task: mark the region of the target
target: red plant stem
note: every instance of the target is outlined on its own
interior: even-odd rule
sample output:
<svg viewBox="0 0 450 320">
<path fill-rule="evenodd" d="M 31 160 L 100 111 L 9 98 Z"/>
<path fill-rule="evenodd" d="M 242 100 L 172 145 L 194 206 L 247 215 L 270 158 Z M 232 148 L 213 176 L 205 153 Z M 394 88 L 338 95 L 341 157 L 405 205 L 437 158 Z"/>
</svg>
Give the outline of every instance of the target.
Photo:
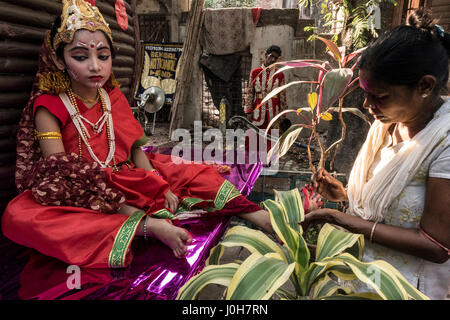
<svg viewBox="0 0 450 320">
<path fill-rule="evenodd" d="M 300 112 L 299 114 L 312 126 L 312 124 L 311 120 L 310 120 Z"/>
<path fill-rule="evenodd" d="M 312 157 L 310 147 L 311 141 L 313 137 L 313 133 L 312 131 L 308 141 L 308 148 L 307 148 L 309 164 L 311 170 L 313 174 L 316 174 L 316 170 L 312 162 Z"/>
<path fill-rule="evenodd" d="M 325 155 L 325 151 L 324 147 L 316 130 L 316 128 L 315 130 L 317 124 L 312 127 L 313 134 L 316 140 L 317 141 L 320 148 L 321 154 L 319 163 L 318 168 L 319 169 L 324 167 Z"/>
<path fill-rule="evenodd" d="M 340 100 L 339 98 L 339 119 L 341 123 L 342 126 L 341 137 L 338 141 L 334 142 L 327 150 L 326 153 L 326 157 L 330 153 L 333 147 L 335 147 L 334 153 L 331 160 L 330 165 L 330 170 L 332 170 L 334 163 L 335 157 L 337 153 L 337 152 L 345 138 L 346 132 L 346 125 L 343 119 L 342 113 L 343 99 L 342 97 Z"/>
</svg>

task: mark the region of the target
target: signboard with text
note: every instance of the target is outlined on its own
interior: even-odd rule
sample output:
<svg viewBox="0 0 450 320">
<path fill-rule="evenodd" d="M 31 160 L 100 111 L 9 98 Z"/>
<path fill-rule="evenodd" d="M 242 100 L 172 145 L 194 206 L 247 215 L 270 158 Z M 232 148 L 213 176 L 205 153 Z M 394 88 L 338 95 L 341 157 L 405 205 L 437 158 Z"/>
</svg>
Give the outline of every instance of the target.
<svg viewBox="0 0 450 320">
<path fill-rule="evenodd" d="M 177 43 L 142 43 L 142 68 L 141 77 L 136 89 L 135 96 L 135 100 L 140 100 L 143 92 L 148 88 L 154 86 L 159 87 L 165 92 L 166 104 L 172 104 L 176 86 L 175 78 L 179 60 L 182 52 L 183 44 Z"/>
</svg>

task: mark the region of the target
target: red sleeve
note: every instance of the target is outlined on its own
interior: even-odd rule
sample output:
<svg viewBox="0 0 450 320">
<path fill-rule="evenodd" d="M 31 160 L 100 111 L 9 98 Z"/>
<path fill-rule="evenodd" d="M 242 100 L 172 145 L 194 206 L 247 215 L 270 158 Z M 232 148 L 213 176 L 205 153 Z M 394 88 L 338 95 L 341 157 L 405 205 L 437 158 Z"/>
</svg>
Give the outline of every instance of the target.
<svg viewBox="0 0 450 320">
<path fill-rule="evenodd" d="M 34 102 L 33 109 L 33 117 L 38 107 L 42 107 L 46 108 L 49 112 L 59 119 L 63 127 L 70 118 L 70 116 L 67 110 L 59 96 L 44 94 L 36 98 Z"/>
</svg>

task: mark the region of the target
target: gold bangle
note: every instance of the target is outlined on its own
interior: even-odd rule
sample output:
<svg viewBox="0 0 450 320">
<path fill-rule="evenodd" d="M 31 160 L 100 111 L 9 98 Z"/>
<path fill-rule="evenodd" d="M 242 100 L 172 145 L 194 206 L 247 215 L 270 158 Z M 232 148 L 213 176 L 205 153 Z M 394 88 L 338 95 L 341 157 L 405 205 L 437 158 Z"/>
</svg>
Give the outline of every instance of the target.
<svg viewBox="0 0 450 320">
<path fill-rule="evenodd" d="M 35 135 L 37 139 L 40 139 L 46 137 L 55 137 L 62 138 L 62 136 L 60 132 L 40 132 L 36 130 L 35 131 Z"/>
<path fill-rule="evenodd" d="M 62 137 L 54 136 L 42 136 L 44 137 L 39 137 L 36 139 L 41 140 L 51 140 L 53 139 L 62 140 Z"/>
<path fill-rule="evenodd" d="M 376 226 L 378 223 L 378 221 L 376 221 L 373 225 L 371 230 L 370 237 L 370 242 L 374 242 L 372 241 L 373 239 L 374 231 L 376 227 Z"/>
</svg>

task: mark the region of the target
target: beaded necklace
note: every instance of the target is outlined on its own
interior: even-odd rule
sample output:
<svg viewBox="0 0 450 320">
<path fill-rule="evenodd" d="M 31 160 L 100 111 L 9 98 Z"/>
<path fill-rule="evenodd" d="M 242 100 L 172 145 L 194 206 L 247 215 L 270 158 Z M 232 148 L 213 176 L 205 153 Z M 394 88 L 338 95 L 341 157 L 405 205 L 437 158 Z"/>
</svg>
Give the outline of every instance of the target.
<svg viewBox="0 0 450 320">
<path fill-rule="evenodd" d="M 62 93 L 60 96 L 66 107 L 79 134 L 78 137 L 78 146 L 80 158 L 82 155 L 82 141 L 84 142 L 92 159 L 98 163 L 102 168 L 109 167 L 110 162 L 113 161 L 113 165 L 114 170 L 117 170 L 115 156 L 114 158 L 115 148 L 115 138 L 111 110 L 111 105 L 108 98 L 107 100 L 104 95 L 105 94 L 104 89 L 98 89 L 98 95 L 102 104 L 103 114 L 95 125 L 81 115 L 74 95 L 72 90 L 70 88 L 67 93 L 68 94 Z M 104 162 L 100 161 L 93 151 L 89 143 L 90 136 L 83 122 L 84 121 L 88 123 L 93 127 L 95 133 L 101 132 L 104 123 L 106 127 L 109 151 L 106 159 Z M 98 129 L 98 125 L 100 122 L 100 129 Z"/>
<path fill-rule="evenodd" d="M 84 103 L 86 104 L 87 103 L 97 103 L 99 101 L 100 97 L 98 92 L 97 90 L 97 94 L 95 98 L 93 99 L 86 99 L 77 94 L 72 91 L 72 93 L 73 95 Z"/>
</svg>

